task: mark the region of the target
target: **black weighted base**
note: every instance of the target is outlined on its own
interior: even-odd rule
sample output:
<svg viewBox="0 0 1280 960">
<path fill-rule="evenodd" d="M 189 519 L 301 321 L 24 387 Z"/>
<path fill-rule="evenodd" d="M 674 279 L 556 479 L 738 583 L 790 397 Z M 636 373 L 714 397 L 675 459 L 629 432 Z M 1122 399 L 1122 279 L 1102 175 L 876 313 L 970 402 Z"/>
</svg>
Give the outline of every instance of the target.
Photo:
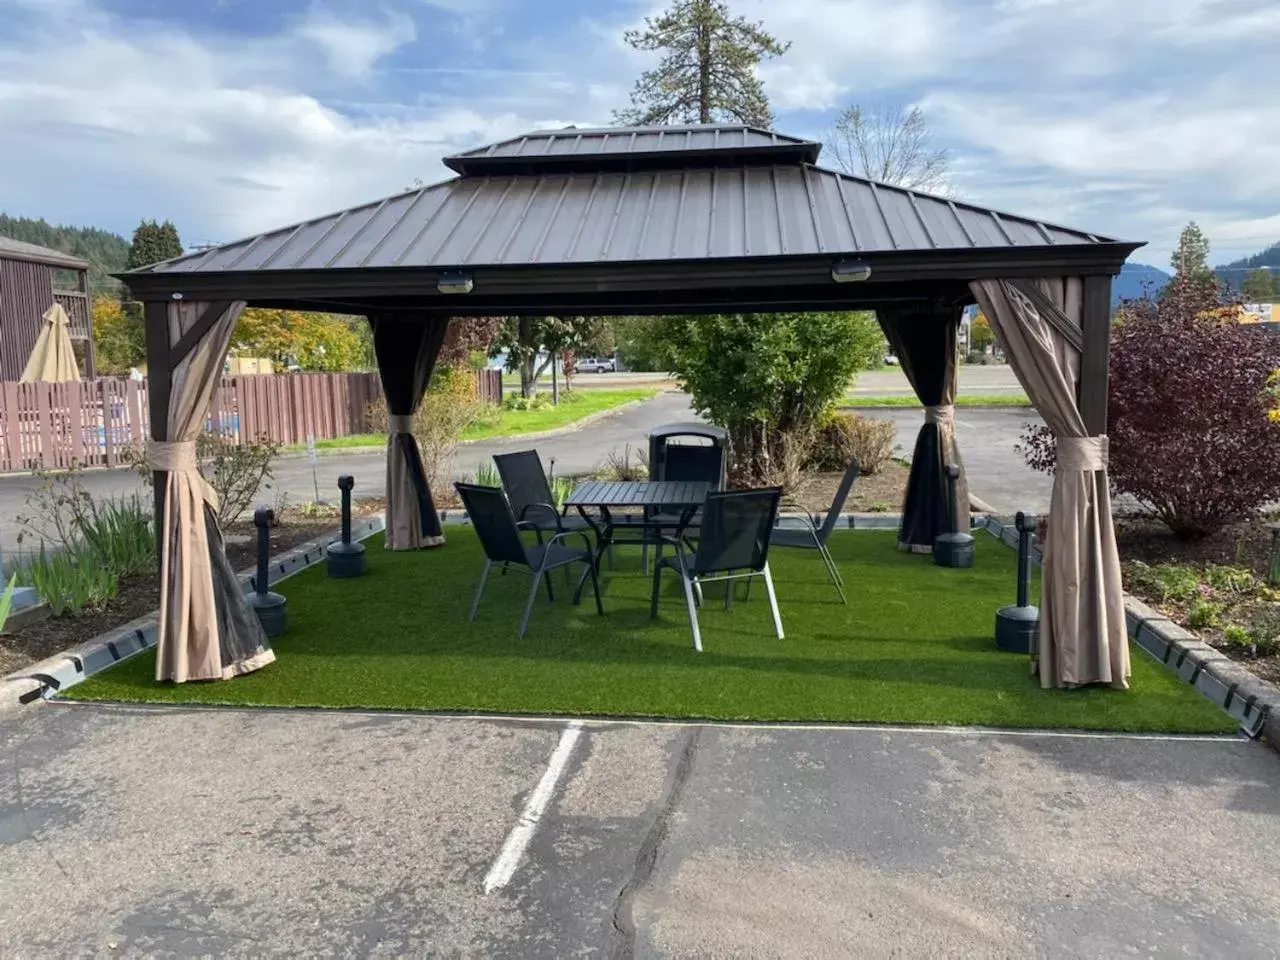
<svg viewBox="0 0 1280 960">
<path fill-rule="evenodd" d="M 339 541 L 328 545 L 326 552 L 326 567 L 329 577 L 348 578 L 363 575 L 366 569 L 366 549 L 363 543 L 344 543 Z"/>
<path fill-rule="evenodd" d="M 1000 650 L 1013 653 L 1028 654 L 1032 652 L 1039 621 L 1039 608 L 1034 606 L 1005 606 L 996 613 L 996 645 Z"/>
<path fill-rule="evenodd" d="M 944 567 L 959 568 L 965 568 L 972 567 L 974 559 L 974 539 L 971 535 L 962 533 L 941 534 L 934 540 L 933 555 L 936 565 Z"/>
<path fill-rule="evenodd" d="M 271 592 L 260 594 L 255 592 L 248 598 L 268 638 L 273 638 L 283 634 L 287 628 L 287 601 L 284 596 Z"/>
</svg>

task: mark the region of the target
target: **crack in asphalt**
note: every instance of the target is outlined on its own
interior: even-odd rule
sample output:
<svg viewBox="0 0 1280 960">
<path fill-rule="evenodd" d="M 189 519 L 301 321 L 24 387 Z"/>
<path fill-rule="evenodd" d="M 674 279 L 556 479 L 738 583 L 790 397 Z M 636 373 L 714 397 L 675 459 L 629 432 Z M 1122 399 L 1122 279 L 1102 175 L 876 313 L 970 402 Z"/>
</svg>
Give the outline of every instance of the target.
<svg viewBox="0 0 1280 960">
<path fill-rule="evenodd" d="M 608 954 L 611 960 L 633 960 L 635 949 L 634 901 L 637 895 L 651 880 L 661 847 L 667 836 L 672 820 L 690 776 L 702 729 L 695 725 L 686 734 L 665 792 L 663 800 L 654 820 L 640 845 L 631 877 L 618 893 L 613 912 L 613 926 Z"/>
</svg>

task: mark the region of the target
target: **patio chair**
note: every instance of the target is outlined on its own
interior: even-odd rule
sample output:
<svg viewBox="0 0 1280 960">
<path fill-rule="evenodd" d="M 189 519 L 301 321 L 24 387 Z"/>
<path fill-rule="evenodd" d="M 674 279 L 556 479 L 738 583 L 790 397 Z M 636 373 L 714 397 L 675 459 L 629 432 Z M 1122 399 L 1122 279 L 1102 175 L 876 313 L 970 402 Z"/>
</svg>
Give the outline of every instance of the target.
<svg viewBox="0 0 1280 960">
<path fill-rule="evenodd" d="M 735 581 L 761 577 L 764 581 L 777 636 L 783 640 L 784 635 L 767 557 L 781 496 L 781 487 L 741 491 L 712 491 L 704 503 L 701 530 L 696 548 L 691 551 L 683 538 L 669 541 L 675 547 L 675 555 L 657 559 L 655 563 L 651 603 L 651 617 L 657 617 L 660 592 L 660 578 L 663 567 L 671 567 L 681 576 L 695 649 L 701 653 L 702 647 L 697 611 L 702 601 L 702 584 L 726 581 L 725 608 L 731 608 Z"/>
<path fill-rule="evenodd" d="M 825 564 L 842 602 L 847 604 L 842 577 L 830 553 L 827 545 L 842 510 L 860 473 L 860 464 L 855 458 L 847 468 L 829 509 L 819 525 L 819 516 L 806 511 L 800 527 L 781 526 L 773 532 L 772 546 L 817 550 Z"/>
<path fill-rule="evenodd" d="M 589 530 L 589 524 L 582 518 L 556 509 L 554 496 L 536 449 L 505 454 L 495 454 L 493 459 L 508 501 L 517 521 L 530 524 L 530 529 L 537 531 L 540 541 L 542 532 L 562 533 Z"/>
<path fill-rule="evenodd" d="M 674 481 L 705 482 L 717 487 L 721 484 L 724 468 L 724 451 L 721 446 L 709 444 L 672 444 L 666 447 L 661 474 L 655 480 Z M 655 525 L 659 530 L 676 527 L 681 519 L 678 515 L 661 513 L 649 518 L 649 522 Z M 684 527 L 685 535 L 697 530 L 702 522 L 700 509 Z M 648 573 L 648 542 L 642 548 L 642 571 Z M 658 558 L 662 556 L 662 542 L 659 538 L 657 549 Z"/>
<path fill-rule="evenodd" d="M 549 601 L 555 601 L 550 571 L 578 563 L 585 563 L 587 568 L 582 577 L 590 576 L 598 614 L 603 615 L 600 585 L 589 538 L 582 531 L 563 531 L 531 547 L 520 538 L 520 530 L 536 530 L 532 522 L 516 520 L 501 488 L 455 483 L 455 487 L 480 540 L 486 559 L 469 614 L 468 621 L 474 621 L 490 570 L 495 563 L 525 567 L 532 575 L 532 583 L 518 630 L 518 637 L 523 638 L 538 590 L 540 579 L 544 580 Z M 585 544 L 584 549 L 564 545 L 564 539 L 573 536 L 581 536 Z"/>
</svg>

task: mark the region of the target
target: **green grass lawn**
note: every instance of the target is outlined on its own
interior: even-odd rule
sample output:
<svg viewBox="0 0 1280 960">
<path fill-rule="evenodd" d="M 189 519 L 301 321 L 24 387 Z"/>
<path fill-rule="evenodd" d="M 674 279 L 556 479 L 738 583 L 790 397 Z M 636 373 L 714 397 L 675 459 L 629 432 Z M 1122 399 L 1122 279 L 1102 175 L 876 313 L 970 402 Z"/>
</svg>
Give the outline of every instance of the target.
<svg viewBox="0 0 1280 960">
<path fill-rule="evenodd" d="M 471 424 L 463 433 L 462 440 L 488 439 L 548 430 L 568 426 L 587 416 L 609 410 L 630 402 L 652 398 L 659 391 L 652 388 L 632 388 L 628 389 L 604 389 L 585 391 L 575 391 L 558 405 L 539 410 L 501 410 L 493 420 Z"/>
<path fill-rule="evenodd" d="M 704 653 L 693 651 L 678 583 L 667 572 L 659 620 L 649 619 L 649 579 L 640 575 L 638 547 L 618 548 L 618 570 L 604 570 L 605 617 L 597 617 L 588 596 L 574 608 L 559 572 L 554 605 L 541 594 L 524 641 L 515 632 L 529 580 L 520 573 L 492 577 L 474 624 L 465 619 L 482 560 L 471 528 L 449 526 L 446 548 L 418 553 L 386 553 L 379 538 L 369 541 L 368 574 L 356 580 L 328 580 L 321 565 L 285 581 L 277 588 L 289 598 L 289 632 L 275 642 L 279 661 L 259 672 L 225 683 L 156 684 L 153 655 L 147 652 L 66 691 L 71 698 L 88 699 L 784 721 L 836 721 L 1226 733 L 1234 728 L 1228 716 L 1135 647 L 1133 687 L 1127 692 L 1096 688 L 1045 692 L 1029 674 L 1026 657 L 998 652 L 992 638 L 995 609 L 1013 596 L 1014 553 L 984 534 L 978 538 L 975 567 L 966 571 L 936 568 L 929 557 L 897 552 L 892 532 L 836 533 L 831 546 L 850 588 L 851 603 L 841 606 L 815 554 L 778 549 L 772 559 L 787 639 L 776 640 L 760 584 L 726 613 L 713 586 L 702 614 Z"/>
<path fill-rule="evenodd" d="M 493 419 L 473 424 L 462 433 L 462 440 L 489 439 L 543 431 L 568 426 L 590 415 L 601 412 L 638 400 L 650 399 L 660 391 L 650 388 L 631 388 L 627 389 L 601 389 L 588 391 L 576 391 L 558 406 L 545 409 L 524 411 L 510 410 L 495 411 Z M 366 447 L 385 447 L 387 439 L 385 434 L 358 434 L 316 441 L 316 449 L 346 449 Z M 293 445 L 290 450 L 296 451 L 305 449 L 304 445 Z"/>
<path fill-rule="evenodd" d="M 1030 399 L 1023 393 L 1010 393 L 1008 394 L 981 394 L 959 395 L 956 400 L 956 407 L 994 407 L 1031 406 Z M 920 401 L 913 396 L 863 396 L 855 394 L 848 394 L 843 401 L 843 406 L 890 407 L 921 407 Z"/>
</svg>

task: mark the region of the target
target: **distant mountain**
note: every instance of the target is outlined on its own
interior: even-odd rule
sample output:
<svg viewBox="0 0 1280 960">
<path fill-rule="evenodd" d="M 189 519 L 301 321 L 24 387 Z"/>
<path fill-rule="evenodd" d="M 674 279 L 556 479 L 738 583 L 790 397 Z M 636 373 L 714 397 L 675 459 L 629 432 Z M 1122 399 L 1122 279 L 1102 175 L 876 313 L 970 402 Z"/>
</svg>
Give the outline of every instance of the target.
<svg viewBox="0 0 1280 960">
<path fill-rule="evenodd" d="M 1280 269 L 1280 241 L 1258 253 L 1214 268 L 1216 275 L 1231 289 L 1238 291 L 1243 283 L 1249 272 L 1260 267 L 1269 267 L 1273 269 Z"/>
<path fill-rule="evenodd" d="M 110 277 L 110 273 L 123 271 L 126 267 L 130 246 L 129 241 L 118 235 L 98 228 L 51 225 L 46 220 L 9 216 L 0 212 L 0 235 L 68 253 L 90 263 L 89 278 L 94 291 L 115 293 L 120 290 L 119 282 Z"/>
<path fill-rule="evenodd" d="M 1154 266 L 1136 263 L 1125 263 L 1122 268 L 1121 274 L 1112 280 L 1112 303 L 1113 309 L 1123 299 L 1140 299 L 1148 294 L 1155 295 L 1171 280 L 1170 274 Z"/>
</svg>

